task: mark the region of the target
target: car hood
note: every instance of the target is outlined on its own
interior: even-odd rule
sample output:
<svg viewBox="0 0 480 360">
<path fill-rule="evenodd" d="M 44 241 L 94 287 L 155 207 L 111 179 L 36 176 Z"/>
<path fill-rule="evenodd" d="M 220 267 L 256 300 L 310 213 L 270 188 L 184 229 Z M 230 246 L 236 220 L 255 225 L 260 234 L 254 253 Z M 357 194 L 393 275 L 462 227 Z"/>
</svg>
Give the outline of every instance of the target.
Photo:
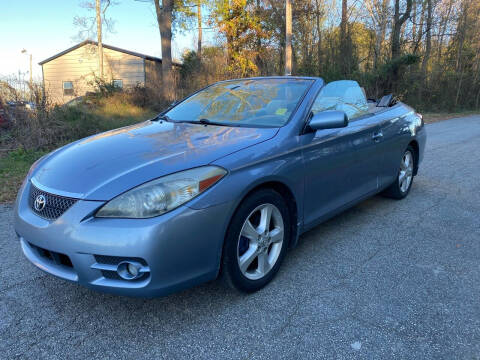
<svg viewBox="0 0 480 360">
<path fill-rule="evenodd" d="M 135 125 L 98 134 L 72 143 L 54 152 L 39 163 L 33 174 L 32 181 L 46 191 L 61 195 L 90 200 L 108 200 L 127 190 L 150 180 L 175 172 L 207 164 L 229 154 L 271 138 L 279 131 L 274 128 L 255 128 L 235 127 L 151 121 L 147 121 Z"/>
</svg>

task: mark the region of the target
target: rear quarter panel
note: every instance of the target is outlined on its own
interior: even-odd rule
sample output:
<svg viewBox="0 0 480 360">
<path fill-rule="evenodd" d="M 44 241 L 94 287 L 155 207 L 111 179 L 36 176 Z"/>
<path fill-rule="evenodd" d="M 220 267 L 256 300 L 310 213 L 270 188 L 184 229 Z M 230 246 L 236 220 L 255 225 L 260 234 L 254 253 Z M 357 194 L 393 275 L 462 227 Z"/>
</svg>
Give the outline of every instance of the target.
<svg viewBox="0 0 480 360">
<path fill-rule="evenodd" d="M 383 135 L 383 139 L 379 144 L 378 149 L 382 154 L 382 164 L 379 171 L 379 182 L 380 188 L 384 188 L 390 185 L 397 175 L 401 158 L 408 145 L 413 141 L 418 144 L 419 152 L 419 160 L 422 160 L 426 139 L 426 134 L 424 126 L 420 116 L 416 113 L 414 109 L 400 102 L 398 104 L 379 113 L 374 115 L 380 125 Z"/>
</svg>

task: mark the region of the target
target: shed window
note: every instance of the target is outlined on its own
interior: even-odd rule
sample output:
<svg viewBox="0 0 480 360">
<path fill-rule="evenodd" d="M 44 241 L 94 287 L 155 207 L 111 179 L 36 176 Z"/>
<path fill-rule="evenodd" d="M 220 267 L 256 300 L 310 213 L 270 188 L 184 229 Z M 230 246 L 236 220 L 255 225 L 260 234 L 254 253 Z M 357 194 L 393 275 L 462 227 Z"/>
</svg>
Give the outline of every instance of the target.
<svg viewBox="0 0 480 360">
<path fill-rule="evenodd" d="M 121 88 L 119 89 L 123 88 L 123 80 L 119 79 L 114 79 L 113 82 L 113 86 L 116 88 Z"/>
<path fill-rule="evenodd" d="M 73 83 L 72 81 L 64 81 L 63 84 L 63 94 L 66 95 L 72 95 L 74 94 Z"/>
</svg>

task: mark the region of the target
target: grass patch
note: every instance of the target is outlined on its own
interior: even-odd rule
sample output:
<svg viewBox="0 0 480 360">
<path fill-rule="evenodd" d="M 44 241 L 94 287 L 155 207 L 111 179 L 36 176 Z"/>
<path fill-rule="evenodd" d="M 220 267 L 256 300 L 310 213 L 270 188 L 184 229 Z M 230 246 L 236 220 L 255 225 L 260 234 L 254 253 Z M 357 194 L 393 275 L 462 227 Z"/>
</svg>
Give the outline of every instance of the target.
<svg viewBox="0 0 480 360">
<path fill-rule="evenodd" d="M 0 204 L 14 201 L 18 190 L 29 169 L 34 162 L 45 154 L 63 145 L 84 137 L 105 131 L 137 123 L 154 117 L 156 112 L 148 108 L 140 107 L 128 102 L 123 97 L 112 97 L 99 99 L 93 103 L 81 103 L 77 105 L 60 107 L 52 110 L 43 118 L 26 118 L 20 126 L 0 134 L 0 148 L 16 148 L 16 150 L 0 153 Z M 43 143 L 32 143 L 32 139 L 40 139 L 48 139 Z M 36 123 L 36 127 L 31 126 Z"/>
<path fill-rule="evenodd" d="M 157 113 L 149 109 L 138 107 L 132 104 L 124 103 L 117 99 L 102 99 L 94 104 L 81 104 L 71 107 L 59 108 L 54 111 L 54 117 L 63 124 L 64 129 L 61 132 L 62 140 L 59 136 L 60 143 L 66 143 L 98 133 L 134 124 L 154 117 Z"/>
<path fill-rule="evenodd" d="M 14 201 L 18 190 L 29 169 L 34 162 L 48 152 L 46 151 L 25 151 L 20 149 L 9 152 L 7 155 L 0 158 L 0 203 L 2 203 Z"/>
</svg>

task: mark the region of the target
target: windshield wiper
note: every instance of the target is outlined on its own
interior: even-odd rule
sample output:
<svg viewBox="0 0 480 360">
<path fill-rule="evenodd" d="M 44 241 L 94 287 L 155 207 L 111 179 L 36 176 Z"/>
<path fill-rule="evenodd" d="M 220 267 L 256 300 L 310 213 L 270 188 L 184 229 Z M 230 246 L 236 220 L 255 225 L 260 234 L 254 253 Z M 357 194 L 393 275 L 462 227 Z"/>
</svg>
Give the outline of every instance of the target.
<svg viewBox="0 0 480 360">
<path fill-rule="evenodd" d="M 157 117 L 156 116 L 155 120 L 164 120 L 169 122 L 173 122 L 173 121 L 169 116 L 165 115 L 162 115 Z"/>
<path fill-rule="evenodd" d="M 205 118 L 202 118 L 198 120 L 199 123 L 204 124 L 214 124 L 218 125 L 218 123 L 211 122 L 210 120 Z"/>
<path fill-rule="evenodd" d="M 222 126 L 226 126 L 228 127 L 233 126 L 237 126 L 234 124 L 228 124 L 220 122 L 211 121 L 211 120 L 204 118 L 202 118 L 198 120 L 189 120 L 177 121 L 180 122 L 195 124 L 211 125 Z"/>
</svg>

